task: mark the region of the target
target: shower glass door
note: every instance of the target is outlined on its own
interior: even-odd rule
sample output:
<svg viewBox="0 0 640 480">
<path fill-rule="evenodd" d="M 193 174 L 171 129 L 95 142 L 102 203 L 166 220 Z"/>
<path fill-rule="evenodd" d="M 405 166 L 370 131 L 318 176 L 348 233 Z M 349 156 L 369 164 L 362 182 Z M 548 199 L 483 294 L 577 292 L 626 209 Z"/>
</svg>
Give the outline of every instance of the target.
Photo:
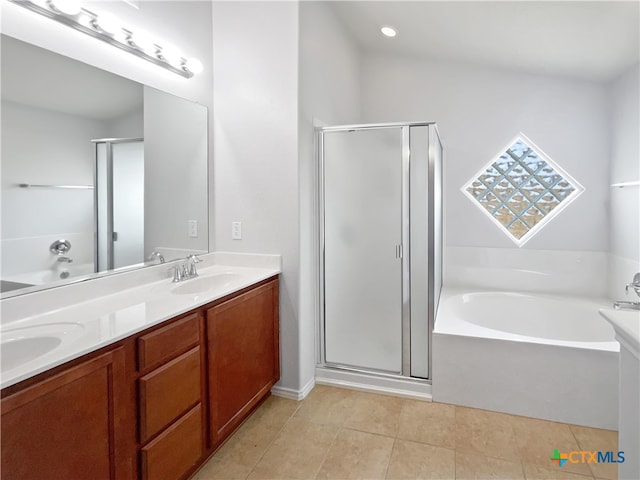
<svg viewBox="0 0 640 480">
<path fill-rule="evenodd" d="M 325 363 L 330 364 L 400 374 L 403 369 L 403 298 L 402 283 L 403 189 L 403 136 L 401 127 L 332 131 L 324 131 L 323 136 L 324 263 L 324 336 Z"/>
<path fill-rule="evenodd" d="M 95 181 L 96 209 L 96 271 L 104 271 L 144 262 L 144 142 L 140 139 L 110 139 L 108 140 L 95 140 L 96 146 L 96 177 Z"/>
</svg>

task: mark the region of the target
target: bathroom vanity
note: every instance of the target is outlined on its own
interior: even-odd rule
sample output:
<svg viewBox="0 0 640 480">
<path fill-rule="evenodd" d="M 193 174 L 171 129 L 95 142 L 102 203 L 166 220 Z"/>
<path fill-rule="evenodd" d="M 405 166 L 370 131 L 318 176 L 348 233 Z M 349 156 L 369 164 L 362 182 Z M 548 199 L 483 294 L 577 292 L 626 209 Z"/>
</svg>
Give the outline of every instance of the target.
<svg viewBox="0 0 640 480">
<path fill-rule="evenodd" d="M 172 479 L 189 478 L 267 396 L 279 377 L 279 334 L 278 269 L 249 269 L 215 266 L 204 270 L 199 278 L 172 285 L 168 279 L 140 288 L 150 296 L 137 300 L 146 304 L 145 316 L 153 324 L 141 329 L 139 323 L 129 335 L 111 325 L 117 333 L 113 342 L 32 376 L 22 373 L 17 378 L 28 377 L 3 388 L 1 404 L 2 448 L 2 474 L 5 479 L 47 478 Z M 88 308 L 80 306 L 67 312 L 67 321 L 75 321 Z M 132 296 L 129 291 L 108 299 L 115 309 L 124 310 L 117 297 Z M 162 320 L 172 308 L 180 312 Z M 259 272 L 251 277 L 246 271 Z"/>
</svg>

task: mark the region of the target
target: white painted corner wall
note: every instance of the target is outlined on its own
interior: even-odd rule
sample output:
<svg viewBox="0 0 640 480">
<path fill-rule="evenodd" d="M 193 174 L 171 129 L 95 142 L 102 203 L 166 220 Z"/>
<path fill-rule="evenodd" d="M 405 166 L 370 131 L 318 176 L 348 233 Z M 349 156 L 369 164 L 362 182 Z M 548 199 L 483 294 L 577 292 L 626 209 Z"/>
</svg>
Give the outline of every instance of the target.
<svg viewBox="0 0 640 480">
<path fill-rule="evenodd" d="M 300 382 L 299 263 L 298 139 L 298 2 L 256 2 L 213 2 L 213 92 L 215 103 L 213 152 L 215 172 L 211 193 L 214 197 L 215 245 L 217 251 L 274 253 L 282 255 L 282 270 L 280 288 L 281 379 L 277 387 L 298 391 L 305 383 Z M 231 240 L 231 222 L 242 221 L 242 240 Z"/>
<path fill-rule="evenodd" d="M 318 264 L 319 246 L 317 190 L 317 165 L 314 140 L 314 124 L 339 124 L 358 123 L 360 115 L 360 92 L 359 51 L 338 20 L 327 2 L 300 2 L 299 103 L 299 117 L 298 121 L 299 151 L 300 251 L 300 304 L 299 317 L 300 339 L 300 385 L 306 385 L 315 375 L 319 304 L 318 291 Z"/>
</svg>

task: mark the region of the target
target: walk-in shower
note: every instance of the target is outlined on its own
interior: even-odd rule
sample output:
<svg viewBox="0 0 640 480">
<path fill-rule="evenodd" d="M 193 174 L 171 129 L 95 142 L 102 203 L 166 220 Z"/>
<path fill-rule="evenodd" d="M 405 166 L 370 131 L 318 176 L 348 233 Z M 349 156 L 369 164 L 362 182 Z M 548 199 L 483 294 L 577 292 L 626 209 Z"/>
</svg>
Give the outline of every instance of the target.
<svg viewBox="0 0 640 480">
<path fill-rule="evenodd" d="M 322 127 L 317 130 L 319 168 L 320 300 L 319 368 L 382 377 L 430 379 L 430 341 L 441 285 L 442 229 L 442 148 L 437 129 L 433 122 Z"/>
</svg>

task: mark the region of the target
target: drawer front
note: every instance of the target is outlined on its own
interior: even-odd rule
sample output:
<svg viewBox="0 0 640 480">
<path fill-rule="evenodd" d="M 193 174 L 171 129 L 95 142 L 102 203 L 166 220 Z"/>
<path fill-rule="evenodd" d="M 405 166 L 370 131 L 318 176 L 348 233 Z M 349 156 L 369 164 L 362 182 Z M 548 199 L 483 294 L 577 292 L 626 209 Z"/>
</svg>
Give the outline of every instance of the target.
<svg viewBox="0 0 640 480">
<path fill-rule="evenodd" d="M 194 313 L 186 317 L 138 338 L 138 369 L 142 370 L 170 359 L 189 348 L 200 343 L 200 315 Z"/>
<path fill-rule="evenodd" d="M 200 461 L 203 454 L 202 421 L 201 405 L 198 404 L 153 441 L 141 449 L 141 457 L 142 479 L 147 480 L 172 480 L 180 478 Z"/>
<path fill-rule="evenodd" d="M 143 443 L 201 400 L 201 362 L 200 347 L 195 347 L 177 358 L 158 368 L 139 379 L 140 425 L 140 439 Z"/>
</svg>

